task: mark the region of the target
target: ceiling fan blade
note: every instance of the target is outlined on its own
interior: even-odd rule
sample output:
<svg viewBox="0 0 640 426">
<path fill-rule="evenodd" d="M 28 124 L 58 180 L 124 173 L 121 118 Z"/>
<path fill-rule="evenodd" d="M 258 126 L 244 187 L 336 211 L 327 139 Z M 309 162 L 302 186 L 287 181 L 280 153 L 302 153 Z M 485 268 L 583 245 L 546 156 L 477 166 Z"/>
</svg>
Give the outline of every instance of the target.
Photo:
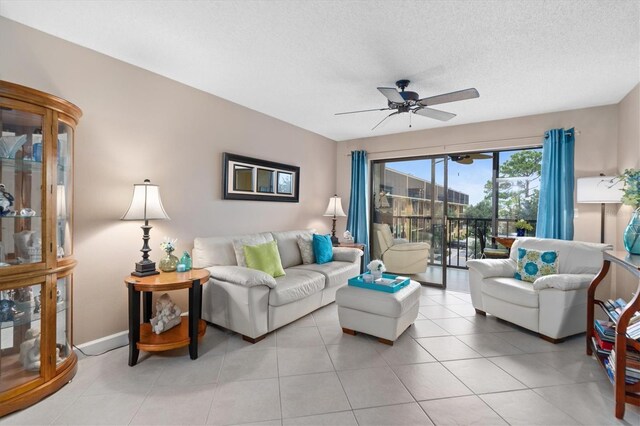
<svg viewBox="0 0 640 426">
<path fill-rule="evenodd" d="M 415 113 L 420 115 L 426 117 L 442 121 L 447 121 L 457 116 L 455 114 L 435 109 L 424 107 L 426 108 L 421 108 L 414 111 Z"/>
<path fill-rule="evenodd" d="M 405 101 L 396 88 L 395 88 L 378 87 L 377 89 L 390 101 L 394 103 L 403 104 L 405 103 Z"/>
<path fill-rule="evenodd" d="M 429 106 L 446 103 L 464 100 L 469 99 L 478 98 L 480 93 L 474 88 L 470 88 L 468 89 L 462 90 L 421 99 L 417 102 L 423 106 Z"/>
<path fill-rule="evenodd" d="M 391 116 L 399 114 L 399 112 L 397 111 L 390 114 L 384 118 L 370 130 L 374 130 L 387 120 Z"/>
<path fill-rule="evenodd" d="M 474 154 L 468 154 L 469 157 L 473 159 L 488 159 L 493 158 L 493 156 L 488 154 L 476 153 Z"/>
<path fill-rule="evenodd" d="M 460 164 L 464 164 L 467 165 L 472 164 L 474 160 L 470 157 L 466 157 L 466 158 L 461 159 L 457 161 L 456 162 Z"/>
<path fill-rule="evenodd" d="M 355 111 L 345 112 L 336 113 L 333 115 L 341 115 L 357 113 L 366 112 L 376 111 L 380 111 L 391 110 L 391 108 L 378 108 L 376 109 L 372 109 Z"/>
</svg>

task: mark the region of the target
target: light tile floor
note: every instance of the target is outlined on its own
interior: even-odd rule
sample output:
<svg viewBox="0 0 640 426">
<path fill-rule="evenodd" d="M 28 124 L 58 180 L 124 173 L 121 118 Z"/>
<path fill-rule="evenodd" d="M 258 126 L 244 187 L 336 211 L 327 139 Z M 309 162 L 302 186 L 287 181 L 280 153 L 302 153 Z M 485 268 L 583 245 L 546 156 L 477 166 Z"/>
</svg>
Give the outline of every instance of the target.
<svg viewBox="0 0 640 426">
<path fill-rule="evenodd" d="M 619 424 L 640 425 L 640 408 L 628 405 L 624 422 L 614 419 L 612 388 L 597 362 L 584 354 L 584 335 L 555 346 L 517 327 L 493 318 L 474 315 L 468 294 L 422 286 L 421 308 L 417 322 L 390 348 L 365 335 L 349 336 L 341 333 L 335 303 L 323 308 L 281 329 L 254 346 L 245 342 L 236 334 L 209 327 L 200 347 L 200 358 L 191 362 L 185 350 L 143 356 L 134 368 L 127 366 L 127 347 L 100 356 L 81 359 L 77 376 L 59 392 L 30 408 L 0 419 L 0 424 L 94 424 L 137 425 L 184 424 L 336 425 L 527 424 L 555 425 L 576 424 Z"/>
</svg>

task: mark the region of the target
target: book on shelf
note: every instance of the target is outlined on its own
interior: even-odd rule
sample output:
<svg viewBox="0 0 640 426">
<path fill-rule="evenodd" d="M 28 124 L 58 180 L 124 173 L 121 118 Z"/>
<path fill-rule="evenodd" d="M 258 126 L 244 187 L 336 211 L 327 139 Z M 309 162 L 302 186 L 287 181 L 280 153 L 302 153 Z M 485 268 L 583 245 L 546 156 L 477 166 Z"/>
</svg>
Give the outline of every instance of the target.
<svg viewBox="0 0 640 426">
<path fill-rule="evenodd" d="M 614 299 L 609 299 L 603 302 L 602 303 L 605 308 L 610 316 L 617 322 L 622 312 L 625 308 L 627 306 L 627 302 L 621 298 Z M 630 319 L 629 323 L 629 327 L 636 324 L 640 325 L 640 311 L 636 311 Z"/>
<path fill-rule="evenodd" d="M 608 376 L 612 383 L 615 382 L 615 362 L 612 362 L 611 357 L 605 358 L 603 362 L 606 371 Z M 625 375 L 625 384 L 632 385 L 636 383 L 640 382 L 640 379 L 635 378 Z"/>
<path fill-rule="evenodd" d="M 610 341 L 606 341 L 601 338 L 599 334 L 600 333 L 595 333 L 594 337 L 599 348 L 600 348 L 605 351 L 609 352 L 610 351 L 614 348 L 614 342 Z"/>
<path fill-rule="evenodd" d="M 640 369 L 634 367 L 629 365 L 629 361 L 627 360 L 625 371 L 626 379 L 628 381 L 640 381 Z M 611 370 L 615 373 L 615 364 L 614 360 L 616 355 L 615 350 L 612 350 L 608 358 Z"/>
<path fill-rule="evenodd" d="M 596 319 L 594 322 L 594 327 L 603 340 L 615 341 L 615 326 L 612 322 L 599 320 Z"/>
<path fill-rule="evenodd" d="M 607 357 L 610 355 L 610 351 L 607 351 L 601 348 L 594 337 L 591 337 L 592 344 L 594 349 L 597 353 L 599 357 Z"/>
</svg>

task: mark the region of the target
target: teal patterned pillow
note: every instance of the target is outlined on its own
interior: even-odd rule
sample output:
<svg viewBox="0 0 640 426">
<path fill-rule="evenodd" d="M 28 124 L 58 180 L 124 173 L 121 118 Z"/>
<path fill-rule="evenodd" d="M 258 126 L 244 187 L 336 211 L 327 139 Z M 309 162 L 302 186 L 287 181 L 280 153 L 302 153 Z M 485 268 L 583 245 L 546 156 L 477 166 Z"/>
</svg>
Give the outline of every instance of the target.
<svg viewBox="0 0 640 426">
<path fill-rule="evenodd" d="M 518 248 L 517 267 L 514 277 L 519 280 L 530 282 L 533 282 L 541 276 L 554 274 L 558 273 L 558 251 L 542 251 L 520 248 Z"/>
</svg>

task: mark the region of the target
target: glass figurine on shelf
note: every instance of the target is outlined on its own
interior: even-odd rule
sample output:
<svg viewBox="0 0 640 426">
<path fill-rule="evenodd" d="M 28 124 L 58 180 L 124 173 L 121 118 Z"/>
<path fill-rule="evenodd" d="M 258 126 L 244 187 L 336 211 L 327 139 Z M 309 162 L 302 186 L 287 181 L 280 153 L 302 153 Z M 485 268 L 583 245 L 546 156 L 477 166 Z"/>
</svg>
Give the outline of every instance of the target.
<svg viewBox="0 0 640 426">
<path fill-rule="evenodd" d="M 192 261 L 191 257 L 187 251 L 184 251 L 184 252 L 180 260 L 180 263 L 185 265 L 185 271 L 188 271 L 192 269 Z"/>
<path fill-rule="evenodd" d="M 12 194 L 7 191 L 5 185 L 0 183 L 0 215 L 5 216 L 12 212 L 10 208 L 13 204 L 14 198 Z"/>
</svg>

